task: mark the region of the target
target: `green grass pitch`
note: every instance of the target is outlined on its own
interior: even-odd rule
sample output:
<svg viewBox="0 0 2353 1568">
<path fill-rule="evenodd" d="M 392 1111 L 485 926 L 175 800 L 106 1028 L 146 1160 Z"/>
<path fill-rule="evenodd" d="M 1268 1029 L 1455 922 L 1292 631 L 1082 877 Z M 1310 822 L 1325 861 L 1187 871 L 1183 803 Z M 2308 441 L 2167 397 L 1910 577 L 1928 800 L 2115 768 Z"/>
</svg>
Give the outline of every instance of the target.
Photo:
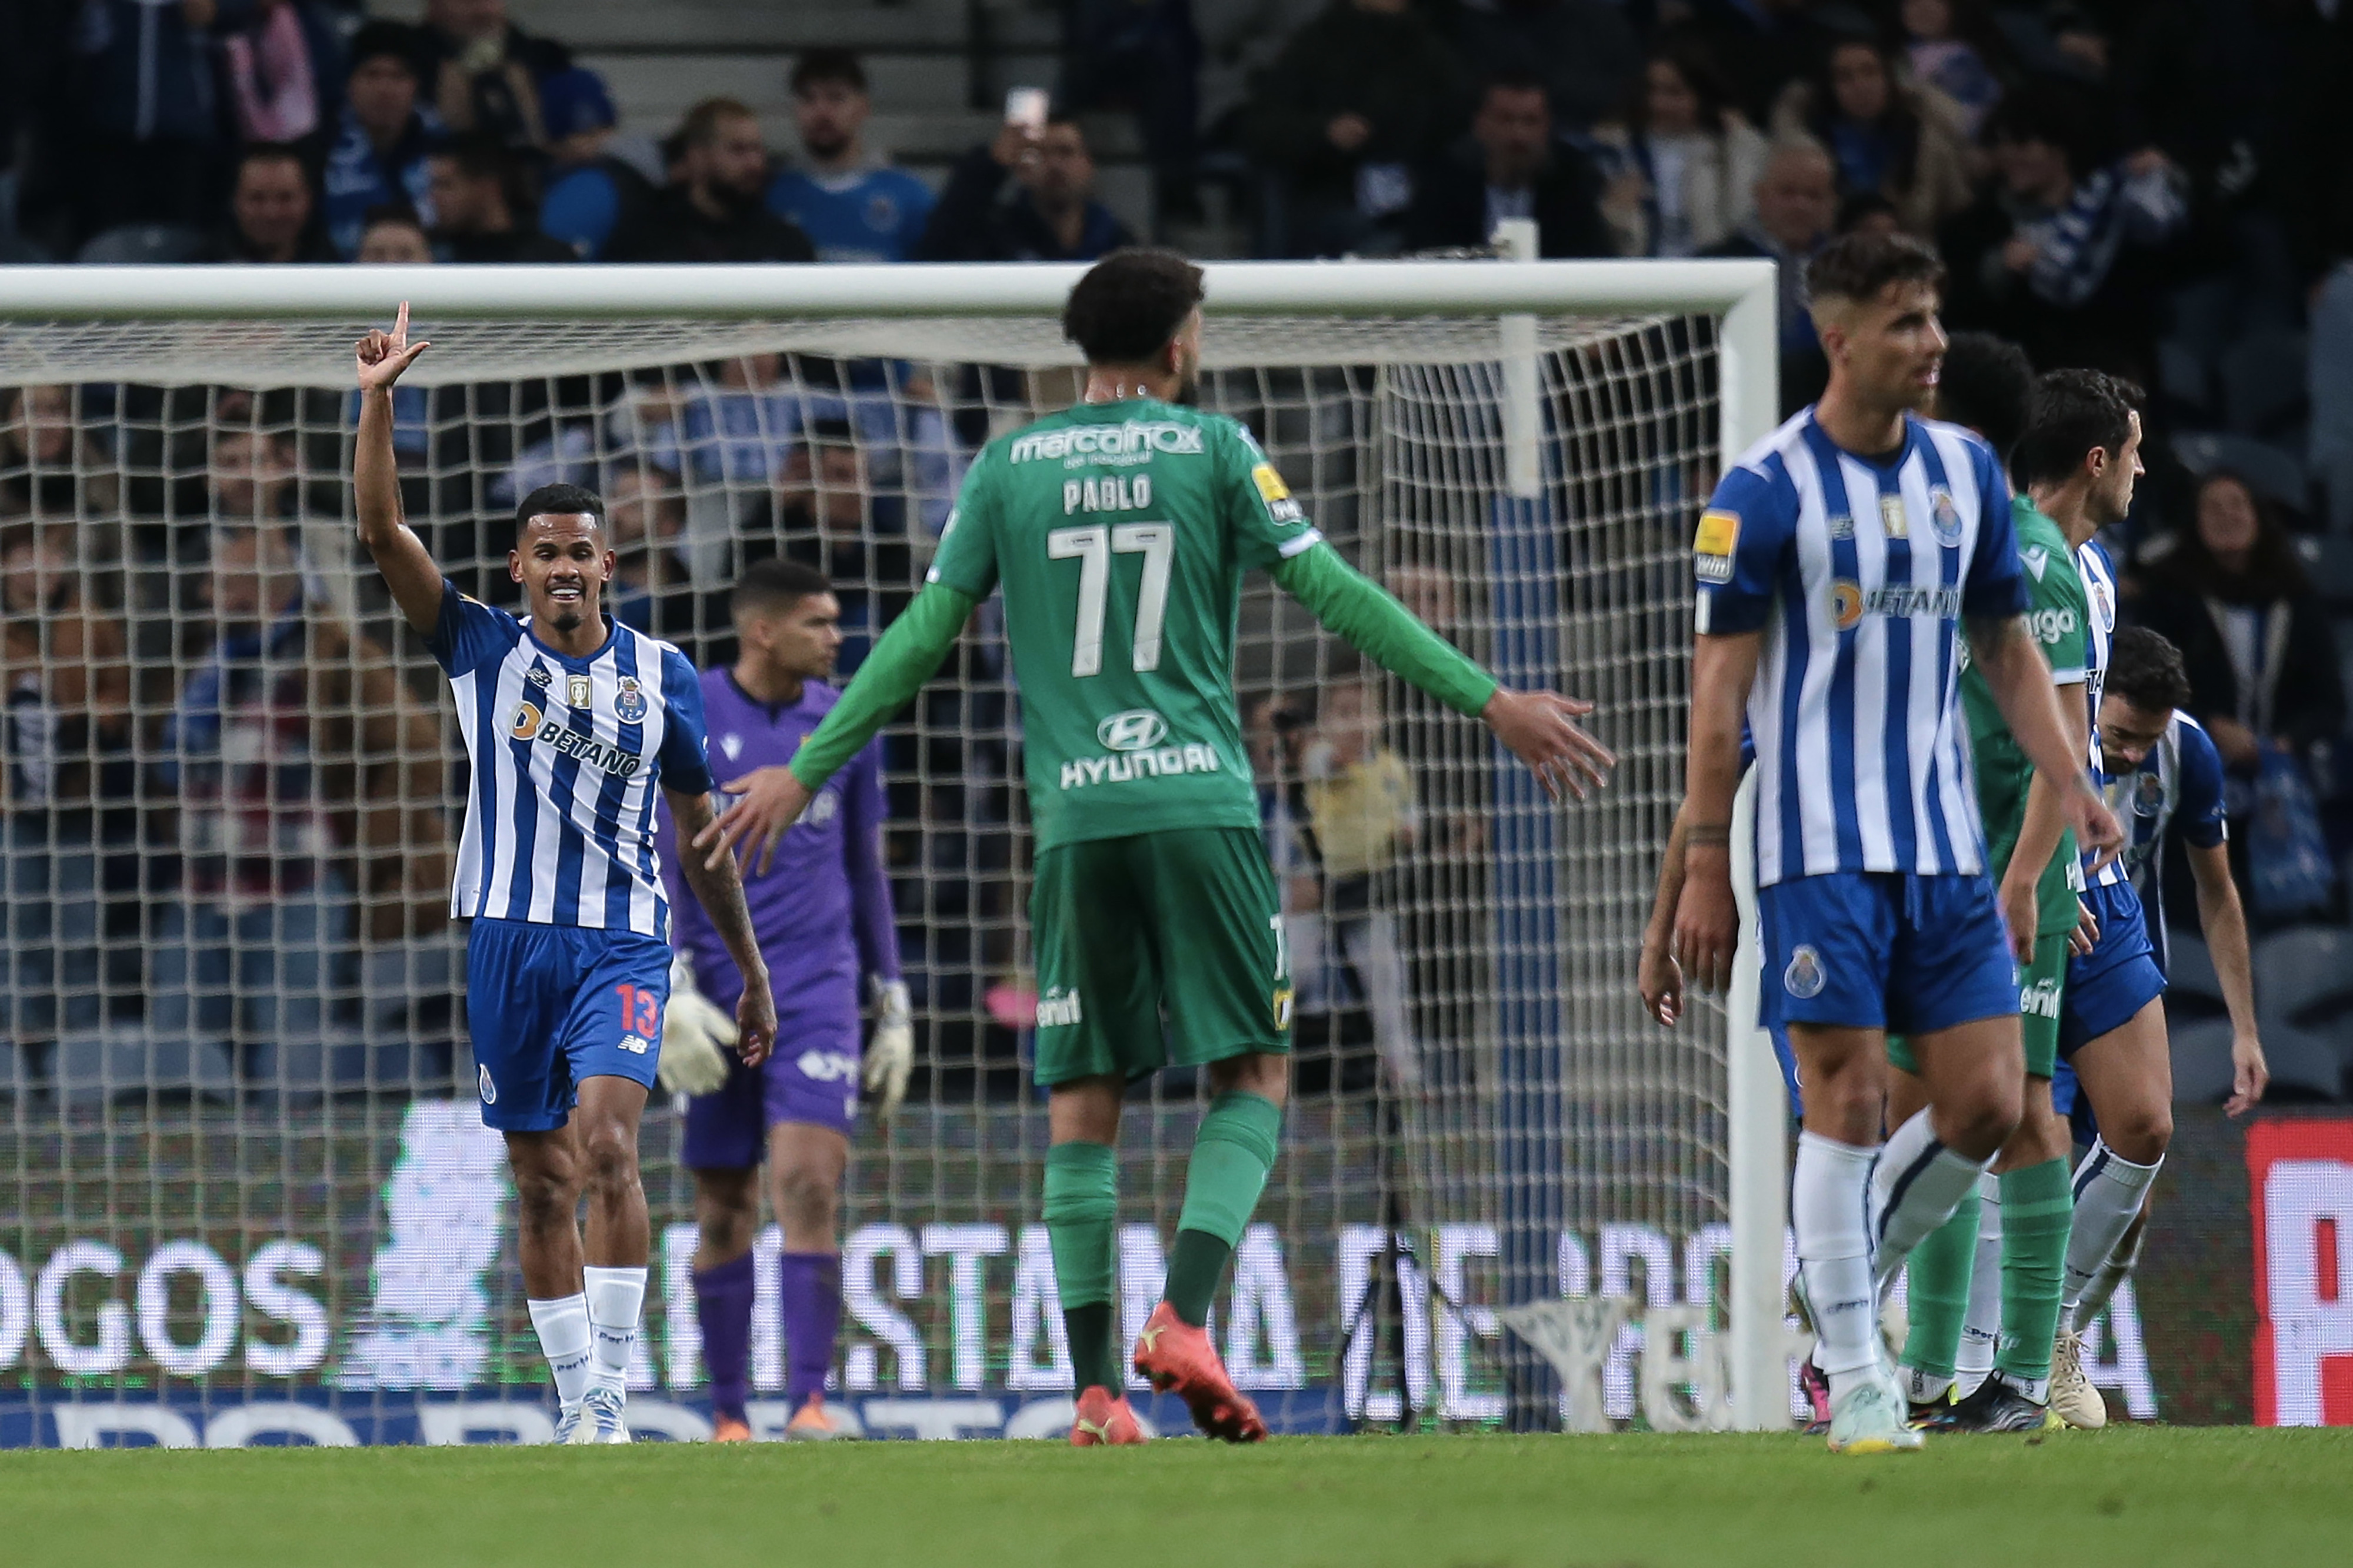
<svg viewBox="0 0 2353 1568">
<path fill-rule="evenodd" d="M 1236 1563 L 1557 1568 L 2033 1564 L 2069 1568 L 2214 1564 L 2255 1568 L 2353 1562 L 2353 1431 L 2132 1428 L 2042 1437 L 1946 1438 L 1921 1455 L 1839 1459 L 1799 1436 L 1283 1438 L 1254 1450 L 1169 1440 L 1137 1450 L 1080 1450 L 1038 1442 L 633 1447 L 629 1453 L 537 1448 L 34 1452 L 0 1454 L 0 1563 L 38 1564 L 429 1565 L 596 1565 L 1005 1564 L 1216 1568 Z"/>
</svg>

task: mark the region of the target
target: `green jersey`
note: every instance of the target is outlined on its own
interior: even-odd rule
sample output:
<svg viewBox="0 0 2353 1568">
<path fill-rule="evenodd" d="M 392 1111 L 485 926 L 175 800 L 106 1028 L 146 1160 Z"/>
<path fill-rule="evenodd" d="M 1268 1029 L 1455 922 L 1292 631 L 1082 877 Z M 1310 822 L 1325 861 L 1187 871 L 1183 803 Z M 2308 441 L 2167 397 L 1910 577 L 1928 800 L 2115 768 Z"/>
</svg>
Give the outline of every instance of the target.
<svg viewBox="0 0 2353 1568">
<path fill-rule="evenodd" d="M 1025 763 L 1038 847 L 1189 827 L 1259 827 L 1259 807 L 1230 678 L 1242 574 L 1306 552 L 1321 539 L 1251 437 L 1234 419 L 1154 400 L 1081 405 L 992 442 L 975 461 L 944 534 L 929 579 L 978 601 L 1001 584 L 1007 635 L 1022 698 Z"/>
<path fill-rule="evenodd" d="M 2060 687 L 2087 680 L 2089 602 L 2073 554 L 2058 525 L 2021 495 L 2012 500 L 2013 526 L 2029 592 L 2028 626 Z M 1994 879 L 2004 875 L 2022 827 L 2028 788 L 2035 771 L 2002 717 L 1981 672 L 1968 658 L 1964 642 L 1961 689 L 1974 757 L 1980 809 Z M 2073 930 L 2077 923 L 2078 860 L 2071 831 L 2064 834 L 2039 885 L 2040 936 Z"/>
</svg>

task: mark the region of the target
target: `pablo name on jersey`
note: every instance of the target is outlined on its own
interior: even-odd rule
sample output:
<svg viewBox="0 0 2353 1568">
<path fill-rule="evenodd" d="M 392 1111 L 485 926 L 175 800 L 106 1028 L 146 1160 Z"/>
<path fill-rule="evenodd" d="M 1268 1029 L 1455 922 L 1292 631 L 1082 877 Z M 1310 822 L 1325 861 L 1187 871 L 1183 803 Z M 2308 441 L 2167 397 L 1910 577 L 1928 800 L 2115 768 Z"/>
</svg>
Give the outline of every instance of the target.
<svg viewBox="0 0 2353 1568">
<path fill-rule="evenodd" d="M 1220 772 L 1221 764 L 1215 750 L 1204 743 L 1161 744 L 1169 729 L 1165 719 L 1152 709 L 1138 709 L 1112 715 L 1099 723 L 1095 736 L 1109 754 L 1064 762 L 1059 786 L 1065 791 L 1107 782 L 1121 783 L 1140 779 Z"/>
</svg>

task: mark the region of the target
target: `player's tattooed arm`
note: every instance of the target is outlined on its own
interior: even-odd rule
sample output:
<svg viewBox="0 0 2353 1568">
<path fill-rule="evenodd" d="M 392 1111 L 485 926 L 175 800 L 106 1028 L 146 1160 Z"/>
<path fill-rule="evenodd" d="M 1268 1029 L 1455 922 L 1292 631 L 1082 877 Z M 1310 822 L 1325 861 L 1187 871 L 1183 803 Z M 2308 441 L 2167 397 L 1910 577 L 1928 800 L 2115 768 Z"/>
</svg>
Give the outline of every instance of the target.
<svg viewBox="0 0 2353 1568">
<path fill-rule="evenodd" d="M 1731 881 L 1729 827 L 1741 771 L 1740 739 L 1745 709 L 1761 656 L 1762 634 L 1751 633 L 1698 636 L 1694 654 L 1685 797 L 1678 820 L 1683 840 L 1683 884 L 1677 904 L 1670 952 L 1687 978 L 1704 991 L 1721 991 L 1728 987 L 1737 935 L 1737 914 Z"/>
<path fill-rule="evenodd" d="M 393 439 L 393 389 L 402 373 L 430 345 L 427 342 L 408 342 L 408 304 L 402 302 L 391 331 L 372 331 L 354 346 L 361 405 L 353 455 L 353 481 L 360 537 L 408 623 L 421 635 L 430 637 L 438 627 L 443 594 L 443 575 L 424 543 L 405 522 Z"/>
<path fill-rule="evenodd" d="M 2023 616 L 1971 619 L 1967 626 L 1970 651 L 2004 720 L 2037 772 L 2068 783 L 2064 805 L 2068 826 L 2074 830 L 2080 847 L 2099 852 L 2098 865 L 2112 859 L 2121 842 L 2121 829 L 2091 782 L 2085 747 L 2075 741 L 2066 723 L 2047 663 Z"/>
<path fill-rule="evenodd" d="M 745 983 L 737 1011 L 737 1053 L 748 1066 L 758 1066 L 772 1051 L 778 1025 L 768 974 L 756 938 L 738 868 L 732 858 L 722 856 L 714 861 L 682 853 L 679 858 L 680 872 L 730 952 Z M 689 842 L 714 819 L 710 795 L 664 791 L 681 842 Z"/>
</svg>

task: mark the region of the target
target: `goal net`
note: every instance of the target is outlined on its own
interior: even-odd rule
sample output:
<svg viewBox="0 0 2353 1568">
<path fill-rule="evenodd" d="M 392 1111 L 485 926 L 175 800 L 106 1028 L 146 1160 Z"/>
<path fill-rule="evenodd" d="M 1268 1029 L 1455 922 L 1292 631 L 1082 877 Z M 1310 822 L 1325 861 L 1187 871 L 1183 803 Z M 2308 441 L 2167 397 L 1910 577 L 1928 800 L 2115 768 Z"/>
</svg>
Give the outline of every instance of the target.
<svg viewBox="0 0 2353 1568">
<path fill-rule="evenodd" d="M 512 605 L 505 557 L 516 499 L 550 479 L 600 490 L 621 568 L 607 605 L 711 668 L 733 658 L 724 589 L 749 561 L 781 554 L 828 572 L 843 604 L 846 675 L 913 595 L 977 444 L 1071 401 L 1079 375 L 1055 321 L 1071 268 L 148 270 L 24 269 L 0 286 L 0 588 L 5 588 L 5 984 L 0 984 L 0 1445 L 543 1438 L 543 1368 L 524 1310 L 502 1148 L 479 1120 L 448 882 L 466 779 L 444 683 L 353 543 L 352 340 L 408 296 L 430 350 L 396 394 L 396 443 L 407 515 L 461 588 Z M 1704 1006 L 1672 1034 L 1643 1021 L 1633 960 L 1681 778 L 1691 519 L 1726 457 L 1771 420 L 1770 269 L 1748 265 L 1466 262 L 1212 268 L 1202 403 L 1249 425 L 1301 503 L 1345 553 L 1507 682 L 1587 696 L 1620 767 L 1599 798 L 1557 808 L 1473 725 L 1366 666 L 1260 579 L 1248 588 L 1236 667 L 1297 978 L 1296 1088 L 1280 1163 L 1215 1310 L 1218 1342 L 1278 1428 L 1725 1425 L 1736 1114 L 1721 1014 Z M 1035 1017 L 1019 699 L 994 602 L 885 742 L 888 868 L 918 1033 L 911 1098 L 889 1125 L 860 1122 L 845 1210 L 840 1401 L 873 1435 L 1049 1435 L 1065 1426 L 1071 1376 L 1039 1206 L 1046 1117 L 1024 1074 Z M 650 1436 L 700 1436 L 707 1405 L 689 1273 L 695 1237 L 678 1109 L 658 1095 L 641 1139 L 656 1240 L 632 1420 Z M 1131 1338 L 1157 1295 L 1203 1085 L 1177 1074 L 1134 1089 L 1121 1146 L 1123 1311 Z M 780 1427 L 784 1361 L 774 1227 L 760 1240 L 753 1375 L 761 1420 Z M 1749 1300 L 1770 1305 L 1769 1410 L 1781 1406 L 1778 1191 L 1751 1199 Z"/>
</svg>

